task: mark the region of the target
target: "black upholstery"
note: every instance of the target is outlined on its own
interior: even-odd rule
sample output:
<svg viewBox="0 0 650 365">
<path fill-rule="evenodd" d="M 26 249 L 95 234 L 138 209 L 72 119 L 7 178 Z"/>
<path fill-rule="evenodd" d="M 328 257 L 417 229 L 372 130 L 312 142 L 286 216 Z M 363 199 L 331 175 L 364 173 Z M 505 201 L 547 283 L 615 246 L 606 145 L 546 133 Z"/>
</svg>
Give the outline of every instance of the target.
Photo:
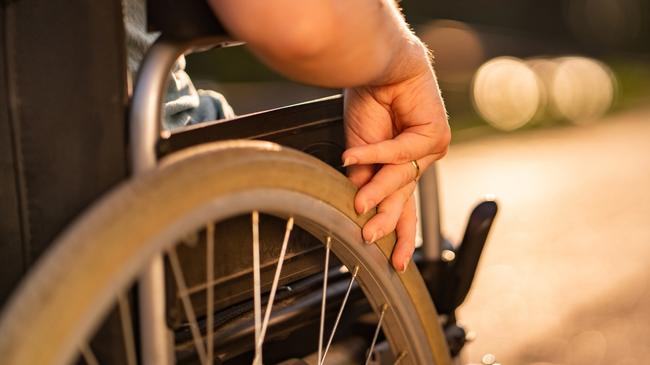
<svg viewBox="0 0 650 365">
<path fill-rule="evenodd" d="M 17 165 L 14 164 L 15 156 L 14 127 L 9 123 L 12 117 L 9 106 L 13 101 L 9 100 L 8 89 L 9 78 L 6 73 L 7 67 L 4 46 L 2 47 L 0 61 L 0 305 L 18 281 L 25 269 L 23 238 L 21 223 L 21 214 L 19 198 Z M 0 24 L 5 24 L 6 18 L 6 10 L 4 6 L 0 10 Z M 6 40 L 5 26 L 0 26 L 0 39 Z"/>
<path fill-rule="evenodd" d="M 0 16 L 0 302 L 4 302 L 20 278 L 64 227 L 91 202 L 126 176 L 126 139 L 124 118 L 126 108 L 124 31 L 120 0 L 107 1 L 63 0 L 3 0 Z"/>
<path fill-rule="evenodd" d="M 147 0 L 147 11 L 148 27 L 150 31 L 160 31 L 166 37 L 184 40 L 196 38 L 215 36 L 225 36 L 226 32 L 220 23 L 214 15 L 206 0 L 184 0 L 180 1 L 158 0 Z"/>
<path fill-rule="evenodd" d="M 47 248 L 63 228 L 103 193 L 126 177 L 126 66 L 121 1 L 49 0 L 16 0 L 3 2 L 0 11 L 0 306 L 5 302 L 27 270 Z M 91 344 L 103 364 L 124 364 L 122 341 L 117 312 L 113 311 Z"/>
</svg>

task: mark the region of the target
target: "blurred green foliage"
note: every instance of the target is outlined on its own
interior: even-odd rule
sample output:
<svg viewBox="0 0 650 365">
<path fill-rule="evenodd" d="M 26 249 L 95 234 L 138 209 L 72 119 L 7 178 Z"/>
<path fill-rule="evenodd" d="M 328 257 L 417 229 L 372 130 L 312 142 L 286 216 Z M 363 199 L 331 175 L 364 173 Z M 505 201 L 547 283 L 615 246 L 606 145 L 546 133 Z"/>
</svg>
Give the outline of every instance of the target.
<svg viewBox="0 0 650 365">
<path fill-rule="evenodd" d="M 283 76 L 271 70 L 262 63 L 244 46 L 236 46 L 219 49 L 213 49 L 209 51 L 191 55 L 187 57 L 187 68 L 193 78 L 213 80 L 221 83 L 234 82 L 258 82 L 279 81 L 286 80 Z"/>
</svg>

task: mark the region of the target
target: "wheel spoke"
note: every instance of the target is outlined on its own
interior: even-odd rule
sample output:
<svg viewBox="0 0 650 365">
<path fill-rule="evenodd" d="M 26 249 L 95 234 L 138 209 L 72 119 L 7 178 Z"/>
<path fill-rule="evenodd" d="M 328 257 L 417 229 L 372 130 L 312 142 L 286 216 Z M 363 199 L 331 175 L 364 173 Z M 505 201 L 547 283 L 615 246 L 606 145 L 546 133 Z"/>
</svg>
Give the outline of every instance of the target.
<svg viewBox="0 0 650 365">
<path fill-rule="evenodd" d="M 99 363 L 94 353 L 90 347 L 87 343 L 85 343 L 80 347 L 80 351 L 87 365 L 99 365 Z"/>
<path fill-rule="evenodd" d="M 393 365 L 397 365 L 407 356 L 407 352 L 405 351 L 404 351 L 400 353 L 397 358 L 393 364 Z"/>
<path fill-rule="evenodd" d="M 170 262 L 175 280 L 186 316 L 189 321 L 192 336 L 201 364 L 207 364 L 205 348 L 201 336 L 195 313 L 189 297 L 183 273 L 179 261 L 175 247 L 168 251 L 168 255 L 170 259 Z"/>
<path fill-rule="evenodd" d="M 127 360 L 127 365 L 136 365 L 137 362 L 136 357 L 136 349 L 134 336 L 133 332 L 131 312 L 129 302 L 126 293 L 121 293 L 118 298 L 118 303 L 120 315 L 122 329 L 124 337 L 124 343 Z"/>
<path fill-rule="evenodd" d="M 329 259 L 331 243 L 331 238 L 329 235 L 326 240 L 325 251 L 324 273 L 323 282 L 323 289 L 321 305 L 320 327 L 319 331 L 318 354 L 318 363 L 322 362 L 322 351 L 324 336 L 325 308 L 326 310 L 326 299 L 328 279 Z"/>
<path fill-rule="evenodd" d="M 207 358 L 207 362 L 209 365 L 213 365 L 213 358 L 214 348 L 213 344 L 214 328 L 214 285 L 207 285 L 207 313 L 206 336 Z M 214 279 L 214 223 L 209 223 L 206 228 L 206 274 L 206 282 L 211 283 Z"/>
<path fill-rule="evenodd" d="M 325 349 L 321 360 L 320 361 L 319 365 L 323 365 L 328 351 L 330 347 L 334 337 L 338 325 L 352 288 L 354 282 L 358 273 L 359 267 L 355 265 L 347 290 L 340 308 L 329 338 L 327 345 Z"/>
<path fill-rule="evenodd" d="M 274 299 L 277 289 L 282 268 L 290 235 L 293 228 L 294 218 L 290 217 L 286 225 L 284 236 L 280 254 L 276 268 L 271 290 L 265 311 L 264 318 L 262 324 L 260 337 L 259 341 L 257 345 L 261 348 L 263 344 L 265 335 L 270 317 L 271 312 L 274 301 Z"/>
<path fill-rule="evenodd" d="M 261 297 L 260 268 L 259 237 L 259 212 L 255 211 L 252 214 L 253 247 L 253 269 L 254 291 L 254 311 L 255 333 L 255 356 L 253 365 L 262 365 L 262 357 L 260 341 L 261 329 Z"/>
<path fill-rule="evenodd" d="M 382 307 L 378 322 L 376 327 L 371 345 L 368 351 L 367 357 L 364 365 L 368 365 L 372 356 L 373 351 L 380 331 L 382 322 L 385 314 L 388 308 L 388 304 L 384 304 Z"/>
</svg>

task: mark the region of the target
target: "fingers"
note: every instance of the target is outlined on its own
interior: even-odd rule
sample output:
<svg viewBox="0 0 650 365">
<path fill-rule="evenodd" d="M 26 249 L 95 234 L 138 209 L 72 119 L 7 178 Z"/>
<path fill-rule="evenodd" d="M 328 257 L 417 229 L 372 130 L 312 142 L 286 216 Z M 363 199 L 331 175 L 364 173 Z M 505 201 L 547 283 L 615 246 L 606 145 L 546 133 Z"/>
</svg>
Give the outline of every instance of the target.
<svg viewBox="0 0 650 365">
<path fill-rule="evenodd" d="M 393 251 L 391 259 L 392 264 L 395 269 L 400 272 L 405 272 L 415 250 L 415 243 L 417 219 L 415 209 L 415 201 L 413 195 L 411 194 L 398 221 L 396 226 L 397 242 Z"/>
<path fill-rule="evenodd" d="M 394 164 L 384 165 L 372 178 L 365 182 L 356 195 L 354 204 L 355 208 L 358 213 L 364 213 L 373 208 L 380 202 L 392 193 L 414 181 L 418 176 L 418 172 L 420 174 L 435 161 L 435 156 L 427 156 L 418 160 L 419 170 L 410 162 L 398 165 Z"/>
<path fill-rule="evenodd" d="M 369 182 L 373 176 L 375 169 L 373 165 L 354 165 L 347 167 L 348 176 L 352 183 L 357 187 L 363 186 Z"/>
<path fill-rule="evenodd" d="M 371 243 L 393 231 L 396 227 L 406 203 L 412 195 L 415 188 L 415 183 L 411 182 L 387 197 L 379 204 L 377 212 L 364 226 L 362 232 L 363 237 L 366 242 Z"/>
<path fill-rule="evenodd" d="M 361 145 L 350 148 L 344 152 L 342 158 L 345 167 L 356 164 L 400 164 L 408 162 L 412 160 L 418 160 L 426 156 L 434 156 L 438 159 L 442 158 L 446 153 L 450 138 L 449 128 L 445 123 L 438 131 L 434 130 L 433 123 L 430 123 L 431 127 L 413 127 L 392 139 L 385 140 L 377 143 Z M 426 133 L 421 133 L 418 129 L 427 128 Z"/>
<path fill-rule="evenodd" d="M 396 271 L 403 272 L 405 271 L 412 257 L 415 247 L 416 226 L 417 222 L 413 192 L 415 188 L 415 183 L 411 182 L 388 197 L 379 205 L 377 214 L 367 222 L 362 231 L 363 237 L 367 243 L 371 243 L 381 238 L 394 230 L 396 231 L 397 241 L 391 257 L 391 262 Z"/>
</svg>

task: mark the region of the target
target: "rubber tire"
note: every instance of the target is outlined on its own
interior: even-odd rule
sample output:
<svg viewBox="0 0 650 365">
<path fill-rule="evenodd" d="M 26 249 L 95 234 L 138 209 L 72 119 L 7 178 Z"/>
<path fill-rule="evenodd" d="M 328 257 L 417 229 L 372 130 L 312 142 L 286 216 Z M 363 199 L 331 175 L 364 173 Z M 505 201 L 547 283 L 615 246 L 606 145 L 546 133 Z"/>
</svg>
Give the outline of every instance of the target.
<svg viewBox="0 0 650 365">
<path fill-rule="evenodd" d="M 197 146 L 169 156 L 158 169 L 123 184 L 97 203 L 59 238 L 23 284 L 7 306 L 0 320 L 0 353 L 4 365 L 45 364 L 61 364 L 74 349 L 73 339 L 89 332 L 96 323 L 84 323 L 107 310 L 115 293 L 134 278 L 140 266 L 161 249 L 150 242 L 178 217 L 191 212 L 193 208 L 217 196 L 255 188 L 281 188 L 316 197 L 339 210 L 361 227 L 374 213 L 358 216 L 352 204 L 356 189 L 344 176 L 311 156 L 270 143 L 255 141 L 230 141 Z M 415 308 L 437 365 L 451 364 L 436 312 L 426 287 L 415 265 L 410 265 L 405 273 L 397 274 L 408 294 L 407 298 Z M 393 234 L 376 243 L 388 261 L 395 241 Z"/>
</svg>

